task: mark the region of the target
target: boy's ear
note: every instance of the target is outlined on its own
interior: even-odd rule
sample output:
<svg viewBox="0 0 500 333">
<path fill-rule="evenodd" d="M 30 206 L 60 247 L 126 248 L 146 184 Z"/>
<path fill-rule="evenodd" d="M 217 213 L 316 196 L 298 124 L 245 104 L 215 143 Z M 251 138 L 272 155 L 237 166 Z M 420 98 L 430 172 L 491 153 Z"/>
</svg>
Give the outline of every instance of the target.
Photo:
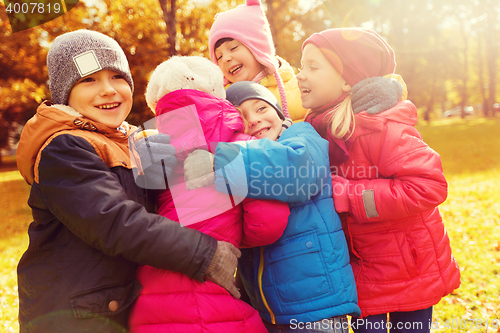
<svg viewBox="0 0 500 333">
<path fill-rule="evenodd" d="M 345 92 L 350 92 L 352 88 L 352 87 L 345 82 L 344 83 L 342 87 L 342 90 Z"/>
</svg>

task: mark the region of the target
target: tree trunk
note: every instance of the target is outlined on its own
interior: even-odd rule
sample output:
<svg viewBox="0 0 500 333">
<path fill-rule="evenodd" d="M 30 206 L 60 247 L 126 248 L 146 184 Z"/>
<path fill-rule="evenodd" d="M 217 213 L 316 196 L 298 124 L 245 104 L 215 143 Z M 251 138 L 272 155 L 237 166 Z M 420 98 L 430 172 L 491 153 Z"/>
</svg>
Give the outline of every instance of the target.
<svg viewBox="0 0 500 333">
<path fill-rule="evenodd" d="M 462 34 L 464 48 L 463 46 L 463 67 L 462 74 L 461 99 L 461 119 L 465 118 L 466 115 L 465 110 L 466 104 L 468 104 L 467 82 L 468 80 L 468 40 L 467 35 L 465 31 L 464 24 L 466 23 L 462 23 L 460 27 L 461 34 Z"/>
<path fill-rule="evenodd" d="M 493 105 L 496 99 L 495 97 L 496 83 L 496 54 L 497 36 L 495 35 L 496 13 L 494 6 L 493 1 L 488 1 L 487 3 L 489 7 L 487 19 L 486 41 L 487 63 L 489 79 L 488 90 L 489 90 L 488 107 L 486 111 L 488 116 L 494 116 Z"/>
<path fill-rule="evenodd" d="M 169 56 L 177 55 L 176 42 L 176 29 L 177 25 L 176 14 L 177 7 L 176 0 L 159 0 L 160 5 L 163 12 L 163 19 L 166 23 L 167 35 L 168 35 L 167 39 Z"/>
<path fill-rule="evenodd" d="M 431 95 L 427 104 L 426 110 L 424 114 L 424 119 L 429 125 L 431 121 L 431 113 L 433 112 L 434 108 L 435 101 L 436 95 L 435 97 L 436 92 L 437 80 L 437 70 L 434 70 L 433 80 L 432 83 L 430 95 L 431 93 Z"/>
<path fill-rule="evenodd" d="M 483 116 L 487 117 L 488 111 L 488 105 L 485 86 L 486 86 L 484 71 L 483 53 L 482 40 L 482 36 L 478 34 L 478 50 L 477 54 L 480 55 L 476 58 L 478 58 L 478 74 L 480 86 L 480 90 L 482 99 L 482 108 Z"/>
</svg>

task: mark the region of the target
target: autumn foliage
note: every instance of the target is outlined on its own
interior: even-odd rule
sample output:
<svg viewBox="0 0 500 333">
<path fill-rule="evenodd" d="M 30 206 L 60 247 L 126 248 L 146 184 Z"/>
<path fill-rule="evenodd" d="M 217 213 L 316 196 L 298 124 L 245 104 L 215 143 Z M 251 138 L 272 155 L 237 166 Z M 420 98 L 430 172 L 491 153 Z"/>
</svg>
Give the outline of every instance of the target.
<svg viewBox="0 0 500 333">
<path fill-rule="evenodd" d="M 498 63 L 498 37 L 500 28 L 496 23 L 499 17 L 500 3 L 490 0 L 437 0 L 430 2 L 415 0 L 329 0 L 261 0 L 267 13 L 278 54 L 296 67 L 300 67 L 302 41 L 313 33 L 328 28 L 347 26 L 360 26 L 373 29 L 380 33 L 396 51 L 398 74 L 402 75 L 408 85 L 409 97 L 419 108 L 422 119 L 429 120 L 441 117 L 443 111 L 456 106 L 474 106 L 477 115 L 494 117 L 493 104 L 499 101 L 499 86 L 496 82 Z M 53 39 L 62 33 L 83 28 L 100 31 L 116 39 L 127 55 L 135 83 L 134 105 L 128 121 L 137 125 L 154 116 L 147 107 L 143 96 L 149 75 L 156 66 L 174 54 L 208 56 L 208 34 L 216 13 L 230 9 L 245 2 L 242 0 L 145 0 L 141 1 L 81 0 L 76 6 L 63 16 L 31 29 L 13 33 L 3 4 L 0 1 L 0 149 L 6 146 L 9 138 L 13 141 L 26 120 L 34 114 L 37 105 L 44 99 L 50 99 L 47 81 L 46 54 Z"/>
</svg>

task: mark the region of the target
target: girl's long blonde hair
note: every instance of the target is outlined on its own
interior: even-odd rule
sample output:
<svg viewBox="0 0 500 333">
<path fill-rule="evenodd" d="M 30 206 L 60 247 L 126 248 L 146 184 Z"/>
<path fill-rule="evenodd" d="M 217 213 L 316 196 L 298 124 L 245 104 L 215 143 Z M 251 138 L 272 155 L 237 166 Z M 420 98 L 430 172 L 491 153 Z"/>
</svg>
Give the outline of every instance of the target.
<svg viewBox="0 0 500 333">
<path fill-rule="evenodd" d="M 338 106 L 331 109 L 326 116 L 327 117 L 329 126 L 334 137 L 338 139 L 348 139 L 352 134 L 355 126 L 354 113 L 352 108 L 351 97 L 350 93 Z"/>
</svg>

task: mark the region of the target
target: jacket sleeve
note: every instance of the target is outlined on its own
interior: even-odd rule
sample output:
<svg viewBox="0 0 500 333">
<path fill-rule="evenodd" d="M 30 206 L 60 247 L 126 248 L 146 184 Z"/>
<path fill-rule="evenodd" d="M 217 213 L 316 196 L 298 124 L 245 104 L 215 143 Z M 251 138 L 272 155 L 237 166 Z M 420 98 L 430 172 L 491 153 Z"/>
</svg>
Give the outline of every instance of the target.
<svg viewBox="0 0 500 333">
<path fill-rule="evenodd" d="M 447 183 L 442 170 L 440 156 L 426 144 L 422 140 L 417 130 L 410 126 L 395 126 L 389 123 L 386 135 L 376 134 L 363 138 L 363 143 L 367 148 L 367 154 L 378 149 L 370 149 L 370 143 L 382 146 L 380 155 L 370 157 L 375 168 L 371 171 L 377 173 L 377 178 L 369 180 L 365 179 L 339 182 L 333 184 L 333 195 L 347 195 L 349 202 L 349 210 L 358 222 L 374 222 L 412 216 L 433 209 L 443 202 L 447 196 Z"/>
<path fill-rule="evenodd" d="M 39 181 L 38 188 L 48 210 L 74 234 L 88 244 L 109 256 L 121 256 L 136 263 L 149 265 L 159 268 L 181 272 L 201 282 L 217 247 L 215 239 L 198 231 L 182 227 L 177 223 L 155 214 L 148 213 L 144 207 L 129 198 L 116 173 L 113 173 L 97 154 L 91 144 L 84 139 L 70 135 L 60 135 L 42 150 L 38 167 L 39 173 Z"/>
<path fill-rule="evenodd" d="M 240 247 L 245 248 L 262 246 L 271 244 L 278 240 L 282 235 L 287 225 L 288 219 L 290 212 L 288 204 L 273 200 L 259 200 L 245 198 L 242 203 L 244 213 L 243 236 Z"/>
<path fill-rule="evenodd" d="M 328 142 L 320 137 L 309 123 L 297 123 L 284 131 L 278 142 L 265 139 L 233 143 L 218 143 L 216 150 L 214 163 L 216 178 L 215 184 L 218 190 L 223 192 L 242 197 L 261 199 L 274 199 L 284 202 L 304 202 L 320 192 L 326 186 L 331 187 L 330 171 L 327 153 L 328 149 Z"/>
</svg>

